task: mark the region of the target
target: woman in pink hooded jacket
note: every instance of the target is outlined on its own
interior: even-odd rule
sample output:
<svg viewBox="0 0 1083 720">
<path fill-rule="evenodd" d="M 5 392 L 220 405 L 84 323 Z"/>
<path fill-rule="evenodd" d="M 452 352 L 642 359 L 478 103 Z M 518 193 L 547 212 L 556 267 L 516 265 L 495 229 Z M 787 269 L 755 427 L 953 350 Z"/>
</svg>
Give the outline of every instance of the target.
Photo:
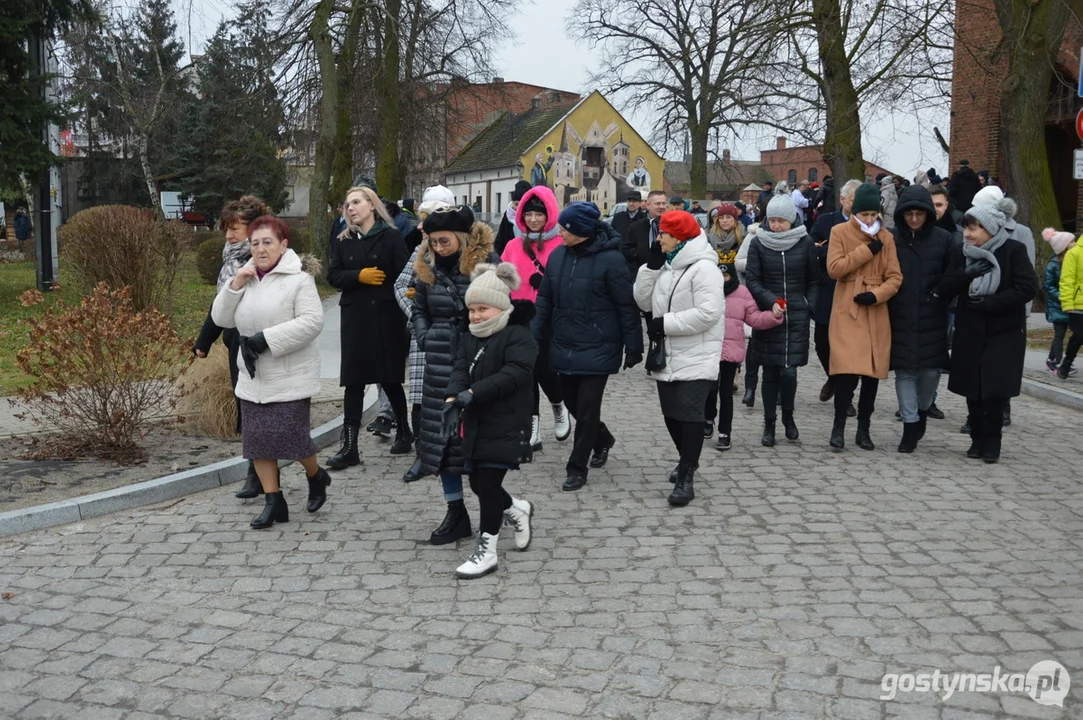
<svg viewBox="0 0 1083 720">
<path fill-rule="evenodd" d="M 716 449 L 724 452 L 731 448 L 733 405 L 733 385 L 735 376 L 746 356 L 746 342 L 744 328 L 746 324 L 757 330 L 769 329 L 783 323 L 784 310 L 775 315 L 771 310 L 760 311 L 749 290 L 741 284 L 734 267 L 728 264 L 719 264 L 724 279 L 725 309 L 725 327 L 720 371 L 719 392 L 721 408 L 718 419 L 719 432 Z M 705 434 L 713 428 L 713 422 L 717 412 L 715 398 L 712 394 L 707 400 Z"/>
<path fill-rule="evenodd" d="M 562 243 L 558 224 L 559 209 L 554 193 L 546 186 L 535 186 L 524 194 L 516 209 L 515 238 L 508 242 L 502 254 L 502 261 L 514 264 L 522 281 L 518 289 L 511 291 L 511 299 L 535 302 L 547 262 L 552 251 Z M 531 445 L 535 451 L 542 448 L 540 426 L 540 390 L 544 391 L 552 407 L 554 419 L 554 435 L 558 441 L 565 441 L 571 433 L 570 421 L 564 405 L 557 375 L 549 367 L 547 348 L 540 348 L 535 367 Z"/>
</svg>

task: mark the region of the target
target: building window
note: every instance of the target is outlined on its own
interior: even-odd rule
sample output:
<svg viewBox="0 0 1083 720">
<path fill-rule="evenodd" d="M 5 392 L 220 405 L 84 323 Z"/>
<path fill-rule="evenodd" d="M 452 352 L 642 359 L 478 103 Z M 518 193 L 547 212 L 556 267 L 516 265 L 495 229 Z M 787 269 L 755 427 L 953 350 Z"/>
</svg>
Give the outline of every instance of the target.
<svg viewBox="0 0 1083 720">
<path fill-rule="evenodd" d="M 797 179 L 797 173 L 796 169 L 790 169 L 787 176 L 788 180 L 788 183 L 791 187 L 796 185 Z"/>
<path fill-rule="evenodd" d="M 496 195 L 496 211 L 500 211 L 503 206 L 502 203 L 502 193 L 497 192 Z"/>
<path fill-rule="evenodd" d="M 810 183 L 818 180 L 818 168 L 810 168 L 808 172 L 808 179 Z"/>
</svg>

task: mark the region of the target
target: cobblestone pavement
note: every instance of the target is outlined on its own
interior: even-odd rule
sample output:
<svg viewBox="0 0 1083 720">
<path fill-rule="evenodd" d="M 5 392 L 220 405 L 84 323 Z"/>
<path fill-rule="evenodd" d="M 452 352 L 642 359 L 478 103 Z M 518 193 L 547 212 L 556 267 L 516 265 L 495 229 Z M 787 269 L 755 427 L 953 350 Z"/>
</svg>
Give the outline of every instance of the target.
<svg viewBox="0 0 1083 720">
<path fill-rule="evenodd" d="M 609 464 L 578 493 L 560 492 L 566 447 L 550 440 L 537 463 L 510 479 L 509 488 L 537 503 L 534 545 L 518 554 L 503 537 L 500 571 L 479 581 L 458 581 L 452 571 L 467 555 L 467 544 L 434 548 L 423 542 L 443 514 L 438 482 L 400 483 L 407 459 L 391 459 L 374 439 L 365 439 L 365 468 L 336 475 L 328 505 L 315 517 L 305 514 L 300 472 L 286 478 L 292 521 L 261 533 L 247 529 L 259 503 L 236 501 L 230 488 L 198 494 L 173 504 L 0 541 L 0 590 L 15 595 L 0 602 L 0 718 L 485 718 L 900 718 L 1080 717 L 1083 711 L 1083 496 L 1080 492 L 1079 412 L 1018 397 L 999 466 L 964 459 L 963 404 L 944 391 L 939 400 L 949 419 L 930 423 L 930 432 L 914 456 L 898 455 L 893 384 L 884 382 L 873 430 L 875 453 L 851 448 L 838 456 L 827 451 L 829 409 L 814 399 L 823 377 L 814 366 L 801 371 L 798 417 L 803 440 L 766 450 L 758 445 L 760 407 L 737 410 L 735 448 L 725 456 L 705 448 L 695 503 L 681 510 L 665 504 L 674 455 L 660 420 L 654 386 L 639 368 L 612 380 L 604 412 L 620 439 Z M 1036 704 L 1025 692 L 958 693 L 948 699 L 911 692 L 881 702 L 881 677 L 888 672 L 1019 672 L 1050 658 L 1077 675 L 1064 709 Z"/>
</svg>

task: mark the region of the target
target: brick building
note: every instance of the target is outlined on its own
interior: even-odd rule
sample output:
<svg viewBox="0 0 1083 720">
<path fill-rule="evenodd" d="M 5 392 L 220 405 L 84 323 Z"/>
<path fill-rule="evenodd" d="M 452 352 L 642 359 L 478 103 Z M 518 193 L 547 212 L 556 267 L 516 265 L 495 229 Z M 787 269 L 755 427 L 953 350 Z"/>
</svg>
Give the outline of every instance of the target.
<svg viewBox="0 0 1083 720">
<path fill-rule="evenodd" d="M 760 164 L 776 181 L 786 181 L 790 186 L 803 179 L 812 182 L 819 182 L 826 176 L 831 175 L 831 171 L 823 158 L 821 145 L 811 145 L 787 147 L 787 137 L 779 136 L 776 141 L 776 148 L 772 150 L 760 150 Z M 866 161 L 866 180 L 873 181 L 878 174 L 891 174 L 891 171 Z"/>
<path fill-rule="evenodd" d="M 1001 36 L 993 0 L 956 0 L 954 67 L 951 115 L 950 168 L 937 168 L 945 178 L 957 168 L 960 160 L 966 159 L 974 170 L 988 169 L 993 176 L 999 177 L 1006 192 L 1011 196 L 1012 188 L 1006 186 L 1005 168 L 1009 158 L 1005 157 L 1000 128 L 1001 83 L 1007 68 L 1006 60 L 996 58 Z M 1083 184 L 1073 180 L 1073 151 L 1081 145 L 1073 127 L 1076 115 L 1083 104 L 1076 92 L 1080 48 L 1083 44 L 1083 28 L 1074 16 L 1069 22 L 1054 70 L 1046 119 L 1046 145 L 1055 194 L 1062 221 L 1067 229 L 1078 231 L 1077 219 L 1083 216 Z"/>
</svg>

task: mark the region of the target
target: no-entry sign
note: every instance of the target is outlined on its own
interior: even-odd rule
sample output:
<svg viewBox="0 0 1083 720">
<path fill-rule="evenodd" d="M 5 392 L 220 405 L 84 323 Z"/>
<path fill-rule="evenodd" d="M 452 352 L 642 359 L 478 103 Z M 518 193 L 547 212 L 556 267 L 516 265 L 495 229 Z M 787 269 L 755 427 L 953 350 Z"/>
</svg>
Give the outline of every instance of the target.
<svg viewBox="0 0 1083 720">
<path fill-rule="evenodd" d="M 1077 136 L 1083 141 L 1083 109 L 1081 109 L 1077 115 L 1075 126 L 1076 126 Z"/>
</svg>

